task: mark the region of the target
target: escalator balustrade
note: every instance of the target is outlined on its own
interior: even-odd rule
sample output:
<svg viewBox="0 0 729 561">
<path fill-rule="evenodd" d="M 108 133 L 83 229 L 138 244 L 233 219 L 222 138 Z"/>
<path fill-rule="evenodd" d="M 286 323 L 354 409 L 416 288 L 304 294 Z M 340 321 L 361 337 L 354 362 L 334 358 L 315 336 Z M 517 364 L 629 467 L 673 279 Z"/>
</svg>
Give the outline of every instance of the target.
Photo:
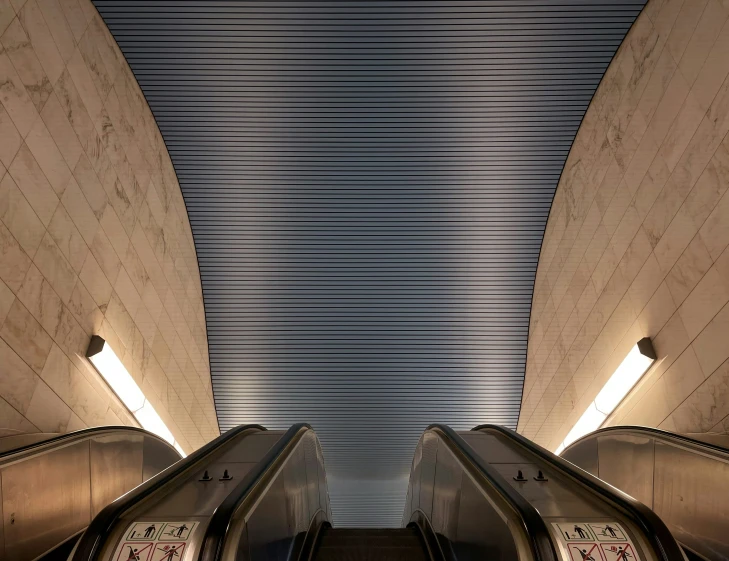
<svg viewBox="0 0 729 561">
<path fill-rule="evenodd" d="M 3 523 L 0 529 L 0 558 L 9 561 L 22 561 L 66 559 L 78 536 L 101 510 L 116 498 L 159 473 L 180 459 L 178 452 L 168 443 L 152 433 L 132 427 L 112 427 L 108 426 L 81 430 L 63 435 L 43 434 L 14 435 L 0 439 L 0 475 L 2 494 Z"/>
<path fill-rule="evenodd" d="M 664 521 L 672 533 L 689 555 L 713 561 L 727 561 L 729 555 L 729 450 L 721 445 L 722 437 L 706 438 L 707 442 L 653 428 L 624 426 L 601 429 L 583 437 L 566 448 L 561 455 L 575 465 L 630 495 L 649 507 Z"/>
</svg>

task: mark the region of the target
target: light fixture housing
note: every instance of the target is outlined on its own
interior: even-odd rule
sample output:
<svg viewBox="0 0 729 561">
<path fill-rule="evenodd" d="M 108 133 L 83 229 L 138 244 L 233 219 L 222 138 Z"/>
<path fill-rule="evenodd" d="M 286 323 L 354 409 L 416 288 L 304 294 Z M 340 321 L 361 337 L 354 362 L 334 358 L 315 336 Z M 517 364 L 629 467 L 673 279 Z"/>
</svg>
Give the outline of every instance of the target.
<svg viewBox="0 0 729 561">
<path fill-rule="evenodd" d="M 101 336 L 94 335 L 91 339 L 86 356 L 106 382 L 144 429 L 159 436 L 174 446 L 183 457 L 186 455 L 162 419 L 148 400 L 139 386 L 110 346 Z"/>
<path fill-rule="evenodd" d="M 646 337 L 638 341 L 618 367 L 558 447 L 554 453 L 560 454 L 562 450 L 581 437 L 599 428 L 607 418 L 619 405 L 654 362 L 657 357 L 650 338 Z"/>
</svg>

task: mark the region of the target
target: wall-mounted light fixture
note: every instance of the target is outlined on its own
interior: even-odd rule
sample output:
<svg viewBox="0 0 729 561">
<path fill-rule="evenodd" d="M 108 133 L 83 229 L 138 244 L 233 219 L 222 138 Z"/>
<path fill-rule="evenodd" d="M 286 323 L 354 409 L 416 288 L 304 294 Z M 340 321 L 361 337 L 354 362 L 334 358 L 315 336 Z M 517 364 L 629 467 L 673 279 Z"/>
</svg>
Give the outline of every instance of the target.
<svg viewBox="0 0 729 561">
<path fill-rule="evenodd" d="M 583 436 L 599 428 L 656 360 L 656 355 L 650 338 L 644 337 L 634 346 L 586 410 L 567 435 L 554 453 L 558 454 L 573 442 Z"/>
<path fill-rule="evenodd" d="M 106 341 L 98 335 L 94 335 L 91 339 L 86 355 L 95 368 L 115 393 L 134 416 L 143 428 L 159 436 L 173 445 L 182 456 L 187 456 L 164 422 L 148 400 L 134 379 Z"/>
</svg>

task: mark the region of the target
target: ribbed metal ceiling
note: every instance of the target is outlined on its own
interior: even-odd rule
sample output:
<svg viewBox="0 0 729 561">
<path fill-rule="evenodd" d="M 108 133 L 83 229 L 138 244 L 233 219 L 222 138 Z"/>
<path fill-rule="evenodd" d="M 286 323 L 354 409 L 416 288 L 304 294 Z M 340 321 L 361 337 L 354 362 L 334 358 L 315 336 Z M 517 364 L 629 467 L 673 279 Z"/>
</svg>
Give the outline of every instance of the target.
<svg viewBox="0 0 729 561">
<path fill-rule="evenodd" d="M 97 6 L 130 63 L 159 124 L 182 186 L 196 243 L 204 291 L 214 392 L 221 431 L 248 421 L 282 429 L 299 420 L 311 423 L 322 439 L 336 525 L 344 526 L 399 526 L 413 450 L 425 425 L 440 421 L 461 430 L 486 421 L 516 427 L 523 381 L 530 301 L 541 240 L 554 189 L 581 118 L 613 54 L 643 5 L 641 1 L 510 0 L 470 2 L 291 2 L 95 0 Z"/>
</svg>

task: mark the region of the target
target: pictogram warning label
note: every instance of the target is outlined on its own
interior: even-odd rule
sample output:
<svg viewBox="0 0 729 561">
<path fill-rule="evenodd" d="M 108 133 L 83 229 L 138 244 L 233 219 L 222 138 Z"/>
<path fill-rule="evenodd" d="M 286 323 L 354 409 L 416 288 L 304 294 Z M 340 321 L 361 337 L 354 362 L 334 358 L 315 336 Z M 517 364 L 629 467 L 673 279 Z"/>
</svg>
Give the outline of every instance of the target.
<svg viewBox="0 0 729 561">
<path fill-rule="evenodd" d="M 131 541 L 148 541 L 156 539 L 165 523 L 145 522 L 135 523 L 127 530 L 126 540 Z"/>
<path fill-rule="evenodd" d="M 174 522 L 164 521 L 138 521 L 130 524 L 126 530 L 122 541 L 117 548 L 114 561 L 182 561 L 190 538 L 197 525 L 196 521 L 178 521 Z"/>
<path fill-rule="evenodd" d="M 641 561 L 633 544 L 624 528 L 618 522 L 561 522 L 552 523 L 552 527 L 559 536 L 563 551 L 568 551 L 569 561 Z"/>
<path fill-rule="evenodd" d="M 186 542 L 176 542 L 172 543 L 166 542 L 157 542 L 152 555 L 151 561 L 181 561 L 186 546 Z"/>
<path fill-rule="evenodd" d="M 606 561 L 636 561 L 637 557 L 631 544 L 626 542 L 621 543 L 609 543 L 611 544 L 604 543 L 600 544 L 606 558 Z"/>
<path fill-rule="evenodd" d="M 177 523 L 166 523 L 160 534 L 159 540 L 187 540 L 195 523 L 185 522 L 179 522 Z"/>
<path fill-rule="evenodd" d="M 120 545 L 117 551 L 117 555 L 114 559 L 117 561 L 149 561 L 150 559 L 154 544 L 152 543 L 125 542 Z"/>
<path fill-rule="evenodd" d="M 602 553 L 597 543 L 593 542 L 573 542 L 568 545 L 571 561 L 607 561 L 602 557 Z"/>
<path fill-rule="evenodd" d="M 627 536 L 618 524 L 605 523 L 595 524 L 588 524 L 596 536 L 597 540 L 602 542 L 605 541 L 619 541 L 623 542 L 627 540 Z"/>
<path fill-rule="evenodd" d="M 569 524 L 563 523 L 558 523 L 553 525 L 559 530 L 562 538 L 566 541 L 583 541 L 587 540 L 594 541 L 595 537 L 588 524 L 580 523 Z"/>
</svg>

